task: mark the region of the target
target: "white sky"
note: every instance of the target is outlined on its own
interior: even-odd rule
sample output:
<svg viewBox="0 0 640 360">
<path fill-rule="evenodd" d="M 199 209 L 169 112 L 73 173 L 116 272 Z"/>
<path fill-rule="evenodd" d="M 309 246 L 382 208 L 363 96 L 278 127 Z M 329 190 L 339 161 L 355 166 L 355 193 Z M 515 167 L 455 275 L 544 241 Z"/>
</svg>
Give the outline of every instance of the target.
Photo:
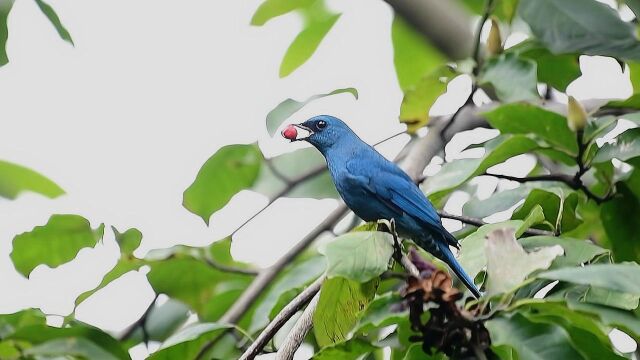
<svg viewBox="0 0 640 360">
<path fill-rule="evenodd" d="M 0 158 L 37 170 L 57 182 L 68 194 L 52 201 L 29 193 L 14 201 L 0 201 L 0 280 L 6 296 L 0 297 L 0 313 L 14 312 L 26 307 L 40 307 L 45 313 L 65 315 L 71 312 L 76 295 L 95 286 L 119 256 L 109 230 L 102 245 L 81 251 L 77 259 L 55 269 L 39 266 L 28 281 L 16 272 L 9 258 L 12 236 L 44 223 L 52 213 L 75 213 L 87 217 L 95 227 L 102 222 L 122 230 L 136 226 L 145 235 L 139 256 L 151 249 L 180 244 L 203 245 L 224 237 L 267 200 L 261 195 L 243 191 L 208 226 L 181 206 L 182 194 L 206 159 L 220 147 L 232 143 L 250 143 L 259 139 L 268 156 L 290 150 L 293 146 L 278 138 L 269 140 L 263 123 L 267 112 L 286 97 L 304 99 L 310 95 L 349 86 L 359 89 L 360 101 L 346 94 L 328 98 L 312 103 L 290 119 L 295 122 L 320 113 L 329 113 L 345 119 L 366 141 L 375 142 L 402 129 L 396 119 L 402 96 L 395 79 L 390 38 L 391 11 L 383 1 L 330 1 L 331 8 L 344 13 L 310 61 L 286 79 L 278 79 L 279 61 L 301 25 L 295 16 L 280 17 L 259 28 L 247 25 L 260 0 L 216 2 L 200 0 L 181 1 L 81 1 L 51 1 L 75 41 L 75 49 L 61 40 L 33 1 L 17 1 L 10 16 L 8 52 L 12 63 L 0 69 L 0 96 L 2 103 Z M 235 257 L 265 266 L 272 262 L 336 205 L 334 200 L 302 200 L 284 199 L 237 234 L 232 248 Z M 83 303 L 76 313 L 79 319 L 109 330 L 120 330 L 139 317 L 154 296 L 143 273 L 131 273 Z M 631 90 L 628 79 L 611 59 L 583 58 L 582 65 L 587 74 L 570 86 L 569 92 L 580 98 L 629 96 Z M 462 77 L 449 85 L 450 94 L 439 101 L 433 113 L 453 113 L 470 81 Z M 459 212 L 464 198 L 458 197 L 446 210 Z M 382 148 L 391 155 L 402 140 Z"/>
</svg>

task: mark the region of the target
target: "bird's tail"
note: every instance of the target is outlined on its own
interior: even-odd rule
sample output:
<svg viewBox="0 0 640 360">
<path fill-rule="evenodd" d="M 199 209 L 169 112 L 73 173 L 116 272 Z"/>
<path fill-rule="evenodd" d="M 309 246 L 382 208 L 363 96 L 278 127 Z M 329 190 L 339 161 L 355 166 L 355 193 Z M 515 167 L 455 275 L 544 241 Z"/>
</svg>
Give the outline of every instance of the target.
<svg viewBox="0 0 640 360">
<path fill-rule="evenodd" d="M 451 251 L 446 243 L 438 242 L 441 258 L 453 271 L 462 282 L 470 291 L 476 298 L 480 298 L 481 294 L 470 277 L 464 270 Z"/>
</svg>

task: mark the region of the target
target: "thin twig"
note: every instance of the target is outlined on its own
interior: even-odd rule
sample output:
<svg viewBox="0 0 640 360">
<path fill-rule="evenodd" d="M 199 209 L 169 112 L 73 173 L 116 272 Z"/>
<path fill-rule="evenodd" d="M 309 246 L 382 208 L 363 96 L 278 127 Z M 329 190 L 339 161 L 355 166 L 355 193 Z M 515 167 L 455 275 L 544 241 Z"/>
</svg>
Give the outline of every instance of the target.
<svg viewBox="0 0 640 360">
<path fill-rule="evenodd" d="M 286 184 L 291 184 L 292 180 L 278 169 L 273 162 L 273 159 L 267 159 L 265 162 L 270 171 L 279 179 L 285 183 Z"/>
<path fill-rule="evenodd" d="M 381 140 L 373 144 L 374 147 L 379 145 L 385 142 L 397 137 L 406 133 L 406 131 L 404 130 L 400 132 L 399 132 Z"/>
<path fill-rule="evenodd" d="M 521 183 L 540 181 L 551 181 L 563 183 L 573 189 L 582 191 L 588 198 L 594 200 L 598 205 L 609 200 L 615 195 L 610 190 L 605 196 L 599 196 L 593 193 L 582 181 L 581 176 L 589 169 L 582 165 L 574 177 L 566 174 L 550 174 L 534 176 L 518 177 L 507 175 L 484 172 L 483 175 L 495 177 L 500 179 L 504 179 Z"/>
<path fill-rule="evenodd" d="M 478 76 L 481 65 L 480 51 L 481 33 L 484 25 L 493 11 L 493 6 L 494 0 L 486 0 L 485 5 L 484 11 L 481 19 L 476 30 L 474 44 L 473 57 L 475 64 L 473 71 L 473 75 Z"/>
<path fill-rule="evenodd" d="M 282 345 L 276 355 L 276 360 L 291 360 L 307 334 L 311 329 L 313 325 L 313 317 L 317 307 L 320 298 L 320 294 L 318 291 L 312 299 L 290 332 L 285 339 Z"/>
<path fill-rule="evenodd" d="M 309 286 L 284 307 L 259 335 L 256 339 L 242 355 L 239 360 L 250 360 L 260 353 L 263 348 L 276 333 L 286 322 L 318 293 L 326 277 L 323 275 L 317 279 Z"/>
<path fill-rule="evenodd" d="M 220 318 L 219 322 L 227 324 L 236 324 L 281 270 L 285 267 L 314 241 L 320 234 L 333 228 L 347 212 L 348 208 L 342 203 L 321 223 L 271 266 L 260 271 L 258 275 L 235 302 L 227 312 Z M 195 359 L 201 359 L 215 344 L 226 333 L 224 333 L 205 344 Z"/>
<path fill-rule="evenodd" d="M 120 341 L 124 341 L 130 338 L 135 332 L 139 327 L 142 331 L 143 341 L 146 345 L 149 340 L 149 336 L 146 327 L 146 322 L 158 298 L 159 294 L 155 294 L 153 299 L 144 312 L 141 317 L 137 320 L 131 325 L 127 329 L 120 337 Z"/>
<path fill-rule="evenodd" d="M 473 97 L 477 90 L 478 90 L 477 79 L 476 79 L 479 74 L 482 60 L 480 54 L 481 32 L 493 9 L 493 0 L 486 0 L 484 11 L 476 30 L 472 55 L 472 57 L 475 63 L 472 72 L 472 84 L 470 93 L 465 101 L 456 111 L 452 116 L 449 122 L 445 126 L 440 134 L 443 136 L 447 129 L 455 122 L 463 108 L 469 105 L 473 104 Z"/>
<path fill-rule="evenodd" d="M 290 179 L 284 188 L 269 198 L 267 204 L 260 209 L 235 229 L 230 235 L 231 236 L 235 235 L 237 232 L 263 212 L 277 200 L 277 199 L 286 195 L 292 191 L 299 185 L 310 179 L 315 177 L 326 171 L 326 166 L 324 165 L 313 168 L 302 174 L 293 179 Z"/>
<path fill-rule="evenodd" d="M 466 224 L 472 225 L 478 227 L 489 224 L 480 219 L 461 215 L 455 215 L 447 213 L 443 211 L 438 211 L 439 216 L 442 218 L 446 218 L 460 221 Z M 556 236 L 554 232 L 537 229 L 531 228 L 524 232 L 524 234 L 532 236 L 542 235 L 543 236 Z"/>
<path fill-rule="evenodd" d="M 222 264 L 217 262 L 209 257 L 205 257 L 204 259 L 207 264 L 213 268 L 221 271 L 229 273 L 233 273 L 245 275 L 256 275 L 260 272 L 255 269 L 248 269 L 231 266 Z"/>
</svg>

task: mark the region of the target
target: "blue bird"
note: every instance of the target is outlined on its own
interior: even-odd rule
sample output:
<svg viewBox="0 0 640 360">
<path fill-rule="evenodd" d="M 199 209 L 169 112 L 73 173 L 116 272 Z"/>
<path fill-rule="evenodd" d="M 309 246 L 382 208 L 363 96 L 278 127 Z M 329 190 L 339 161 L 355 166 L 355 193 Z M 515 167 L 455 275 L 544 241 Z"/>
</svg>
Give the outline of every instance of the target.
<svg viewBox="0 0 640 360">
<path fill-rule="evenodd" d="M 434 207 L 410 177 L 394 163 L 386 159 L 371 146 L 363 141 L 340 119 L 327 115 L 319 115 L 300 124 L 292 125 L 309 133 L 307 136 L 297 138 L 297 131 L 284 130 L 283 135 L 293 141 L 304 140 L 316 147 L 326 159 L 330 173 L 338 192 L 349 208 L 359 217 L 365 221 L 389 220 L 394 219 L 399 234 L 406 238 L 410 238 L 418 245 L 447 264 L 475 297 L 480 297 L 480 293 L 473 281 L 466 273 L 456 259 L 449 246 L 459 247 L 458 240 L 443 227 L 441 220 Z"/>
</svg>

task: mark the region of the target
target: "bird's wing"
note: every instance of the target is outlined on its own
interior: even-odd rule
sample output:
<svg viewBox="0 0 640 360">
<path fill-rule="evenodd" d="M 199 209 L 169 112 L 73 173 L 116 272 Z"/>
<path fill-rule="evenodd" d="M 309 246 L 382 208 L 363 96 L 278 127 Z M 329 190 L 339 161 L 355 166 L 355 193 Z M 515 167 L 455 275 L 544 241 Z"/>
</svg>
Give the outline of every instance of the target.
<svg viewBox="0 0 640 360">
<path fill-rule="evenodd" d="M 444 236 L 446 242 L 454 246 L 458 246 L 457 240 L 446 231 L 436 210 L 419 188 L 412 181 L 412 180 L 393 163 L 377 167 L 371 171 L 362 170 L 362 168 L 346 165 L 352 176 L 356 173 L 361 179 L 357 182 L 366 184 L 365 188 L 369 193 L 401 216 L 407 214 L 429 229 Z"/>
</svg>

